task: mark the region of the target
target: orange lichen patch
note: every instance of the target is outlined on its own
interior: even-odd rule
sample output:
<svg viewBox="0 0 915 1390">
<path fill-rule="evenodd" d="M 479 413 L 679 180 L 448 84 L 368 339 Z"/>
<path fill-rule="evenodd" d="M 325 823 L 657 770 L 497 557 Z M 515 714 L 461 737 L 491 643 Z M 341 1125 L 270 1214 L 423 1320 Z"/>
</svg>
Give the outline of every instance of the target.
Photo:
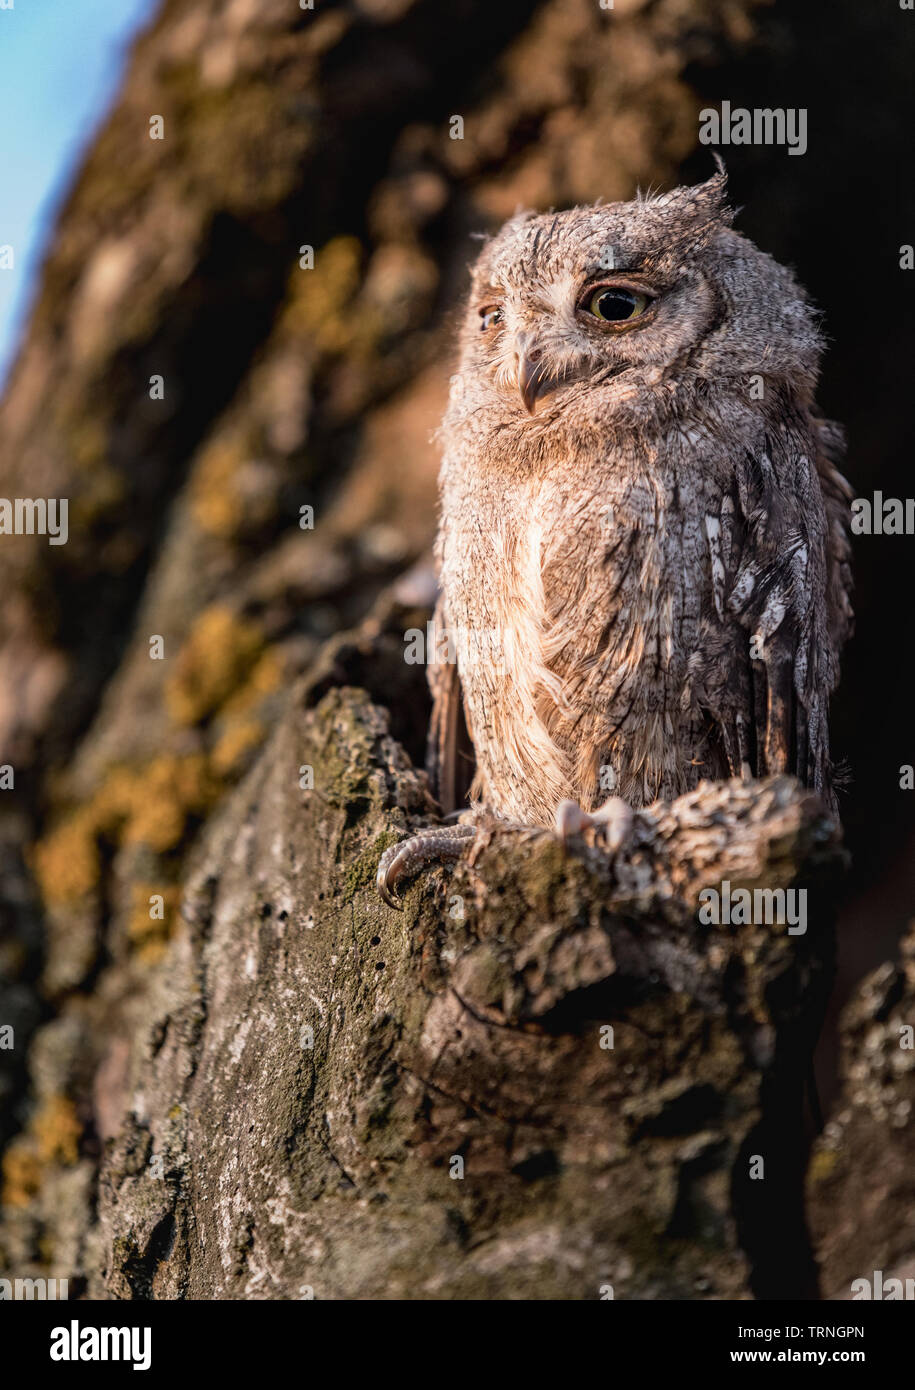
<svg viewBox="0 0 915 1390">
<path fill-rule="evenodd" d="M 142 843 L 159 852 L 165 852 L 177 848 L 183 839 L 189 816 L 203 817 L 217 799 L 220 789 L 212 780 L 203 753 L 184 757 L 165 755 L 155 760 L 145 768 L 140 782 L 135 777 L 125 782 L 124 790 L 129 814 L 123 832 L 123 843 Z"/>
<path fill-rule="evenodd" d="M 262 724 L 253 720 L 232 723 L 216 743 L 211 754 L 211 764 L 215 774 L 227 778 L 244 765 L 247 755 L 262 743 L 266 730 Z"/>
<path fill-rule="evenodd" d="M 3 1156 L 2 1169 L 3 1182 L 0 1203 L 13 1207 L 25 1207 L 40 1190 L 44 1170 L 54 1164 L 73 1166 L 79 1159 L 79 1142 L 82 1130 L 73 1101 L 63 1094 L 49 1096 L 34 1113 L 26 1131 L 11 1142 Z"/>
<path fill-rule="evenodd" d="M 280 688 L 283 679 L 284 665 L 281 652 L 276 648 L 268 648 L 262 654 L 244 685 L 227 700 L 220 710 L 221 726 L 217 740 L 210 753 L 210 765 L 216 777 L 229 778 L 245 766 L 248 755 L 264 741 L 267 730 L 262 720 L 256 717 L 258 708 L 263 700 Z"/>
<path fill-rule="evenodd" d="M 127 934 L 138 958 L 145 964 L 155 964 L 162 958 L 174 928 L 180 896 L 179 886 L 148 883 L 135 883 L 131 890 L 131 906 L 127 924 Z M 161 911 L 163 916 L 151 915 Z"/>
<path fill-rule="evenodd" d="M 80 809 L 34 846 L 32 855 L 34 872 L 45 904 L 75 902 L 92 892 L 98 885 L 101 873 L 101 861 L 98 842 L 98 830 L 94 805 Z"/>
<path fill-rule="evenodd" d="M 245 765 L 247 755 L 264 740 L 266 728 L 256 714 L 259 703 L 281 686 L 284 667 L 278 649 L 264 649 L 261 633 L 226 609 L 215 605 L 203 612 L 180 653 L 167 697 L 173 717 L 180 723 L 195 723 L 219 709 L 222 721 L 213 753 L 164 754 L 142 765 L 113 767 L 89 801 L 71 812 L 32 848 L 32 865 L 45 903 L 50 907 L 71 905 L 87 897 L 98 887 L 102 871 L 103 853 L 125 845 L 142 845 L 161 855 L 179 850 L 194 822 L 202 822 L 222 794 L 225 781 Z M 168 932 L 151 933 L 161 943 Z"/>
<path fill-rule="evenodd" d="M 257 628 L 239 617 L 227 606 L 214 604 L 200 614 L 177 658 L 175 672 L 166 684 L 165 697 L 169 714 L 176 724 L 186 726 L 201 723 L 211 716 L 248 677 L 263 649 L 263 638 Z"/>
<path fill-rule="evenodd" d="M 254 666 L 243 686 L 232 694 L 222 707 L 220 711 L 221 716 L 227 719 L 236 719 L 247 715 L 256 708 L 262 699 L 278 690 L 283 682 L 284 664 L 281 651 L 276 648 L 268 648 L 262 654 Z"/>
<path fill-rule="evenodd" d="M 101 872 L 103 842 L 115 847 L 121 844 L 142 844 L 161 854 L 177 849 L 186 835 L 190 819 L 202 819 L 220 796 L 221 786 L 212 776 L 204 753 L 183 756 L 165 755 L 134 768 L 114 768 L 89 802 L 75 811 L 33 847 L 32 864 L 42 896 L 48 906 L 72 904 L 91 892 L 98 884 Z"/>
<path fill-rule="evenodd" d="M 43 1165 L 55 1162 L 71 1166 L 77 1162 L 79 1154 L 78 1144 L 82 1131 L 73 1101 L 63 1095 L 53 1095 L 44 1102 L 34 1116 L 31 1127 L 35 1137 L 38 1160 Z"/>
<path fill-rule="evenodd" d="M 815 1149 L 810 1161 L 807 1178 L 809 1183 L 818 1183 L 830 1177 L 838 1165 L 838 1156 L 835 1151 L 825 1148 Z"/>
<path fill-rule="evenodd" d="M 0 1194 L 0 1205 L 15 1207 L 26 1207 L 41 1187 L 41 1169 L 32 1138 L 20 1137 L 11 1142 L 4 1153 L 2 1163 L 2 1190 Z"/>
<path fill-rule="evenodd" d="M 309 270 L 296 266 L 291 273 L 288 285 L 288 300 L 278 328 L 281 333 L 305 338 L 321 352 L 335 354 L 370 346 L 376 341 L 383 326 L 368 305 L 356 312 L 355 299 L 360 287 L 362 254 L 361 243 L 354 237 L 340 236 L 315 250 L 315 269 Z"/>
<path fill-rule="evenodd" d="M 244 511 L 237 485 L 238 470 L 244 459 L 244 451 L 236 440 L 216 439 L 206 446 L 196 465 L 191 480 L 189 493 L 191 514 L 198 527 L 209 535 L 225 539 L 237 533 L 243 519 Z"/>
</svg>

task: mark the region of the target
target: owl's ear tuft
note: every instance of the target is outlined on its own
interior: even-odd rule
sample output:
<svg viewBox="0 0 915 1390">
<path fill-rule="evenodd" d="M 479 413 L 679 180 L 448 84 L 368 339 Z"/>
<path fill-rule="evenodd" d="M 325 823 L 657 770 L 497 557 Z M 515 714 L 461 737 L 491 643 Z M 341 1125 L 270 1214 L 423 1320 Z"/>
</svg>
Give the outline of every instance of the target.
<svg viewBox="0 0 915 1390">
<path fill-rule="evenodd" d="M 681 186 L 652 200 L 655 206 L 662 206 L 688 219 L 696 230 L 707 228 L 711 231 L 712 225 L 731 226 L 734 214 L 727 202 L 727 173 L 721 157 L 715 153 L 716 172 L 705 182 L 692 186 Z"/>
<path fill-rule="evenodd" d="M 728 177 L 724 163 L 720 155 L 715 153 L 716 172 L 705 182 L 687 190 L 694 205 L 702 208 L 710 219 L 714 218 L 728 226 L 733 221 L 733 212 L 727 202 L 727 187 Z"/>
</svg>

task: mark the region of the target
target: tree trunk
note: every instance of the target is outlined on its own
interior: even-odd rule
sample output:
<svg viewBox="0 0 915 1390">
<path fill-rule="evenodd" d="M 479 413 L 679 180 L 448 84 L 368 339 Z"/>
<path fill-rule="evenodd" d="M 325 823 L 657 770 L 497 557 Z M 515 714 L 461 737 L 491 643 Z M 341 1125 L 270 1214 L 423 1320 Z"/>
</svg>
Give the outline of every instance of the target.
<svg viewBox="0 0 915 1390">
<path fill-rule="evenodd" d="M 426 809 L 423 781 L 388 731 L 388 717 L 359 690 L 342 685 L 310 708 L 298 690 L 263 756 L 211 827 L 196 857 L 182 905 L 187 925 L 162 967 L 151 1007 L 131 1019 L 132 1047 L 118 1043 L 124 1067 L 106 1069 L 105 1109 L 126 1115 L 102 1164 L 90 1291 L 120 1297 L 371 1297 L 597 1298 L 606 1285 L 625 1298 L 805 1297 L 815 1293 L 816 1277 L 803 1217 L 803 1088 L 830 978 L 831 931 L 825 881 L 839 858 L 834 834 L 817 802 L 789 780 L 713 787 L 639 814 L 633 845 L 614 865 L 595 847 L 569 857 L 548 833 L 499 832 L 473 865 L 433 874 L 408 892 L 402 917 L 379 902 L 373 883 L 380 851 Z M 804 935 L 788 936 L 787 926 L 697 926 L 695 899 L 704 885 L 787 887 L 802 878 L 816 906 Z M 314 789 L 298 788 L 302 765 L 314 767 Z"/>
</svg>

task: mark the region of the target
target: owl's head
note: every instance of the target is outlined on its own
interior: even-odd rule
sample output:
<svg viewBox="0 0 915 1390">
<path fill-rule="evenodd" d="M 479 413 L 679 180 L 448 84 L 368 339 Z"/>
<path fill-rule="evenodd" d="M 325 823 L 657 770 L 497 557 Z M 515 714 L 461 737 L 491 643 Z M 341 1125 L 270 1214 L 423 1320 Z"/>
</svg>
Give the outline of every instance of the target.
<svg viewBox="0 0 915 1390">
<path fill-rule="evenodd" d="M 815 385 L 820 343 L 814 314 L 792 274 L 731 229 L 723 168 L 704 184 L 623 203 L 576 208 L 552 215 L 519 214 L 485 245 L 473 270 L 473 284 L 463 334 L 461 364 L 449 414 L 455 423 L 462 413 L 486 411 L 503 426 L 539 429 L 568 415 L 604 422 L 663 399 L 669 408 L 679 388 L 704 379 L 747 394 L 747 378 L 755 373 L 807 396 Z"/>
</svg>

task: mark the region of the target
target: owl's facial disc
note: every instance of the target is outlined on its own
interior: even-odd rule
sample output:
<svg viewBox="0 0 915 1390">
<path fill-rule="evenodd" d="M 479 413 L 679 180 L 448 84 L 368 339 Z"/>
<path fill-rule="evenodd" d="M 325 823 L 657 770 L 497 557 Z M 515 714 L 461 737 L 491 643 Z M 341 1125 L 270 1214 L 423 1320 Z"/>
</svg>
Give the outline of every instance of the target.
<svg viewBox="0 0 915 1390">
<path fill-rule="evenodd" d="M 535 296 L 519 292 L 518 285 L 483 285 L 478 289 L 477 310 L 480 347 L 500 389 L 517 389 L 527 414 L 534 415 L 541 399 L 562 387 L 570 387 L 585 380 L 604 385 L 641 361 L 644 353 L 632 351 L 623 340 L 651 324 L 657 315 L 660 291 L 638 272 L 603 272 L 578 277 L 572 272 L 542 281 Z M 562 408 L 562 397 L 555 404 Z"/>
</svg>

